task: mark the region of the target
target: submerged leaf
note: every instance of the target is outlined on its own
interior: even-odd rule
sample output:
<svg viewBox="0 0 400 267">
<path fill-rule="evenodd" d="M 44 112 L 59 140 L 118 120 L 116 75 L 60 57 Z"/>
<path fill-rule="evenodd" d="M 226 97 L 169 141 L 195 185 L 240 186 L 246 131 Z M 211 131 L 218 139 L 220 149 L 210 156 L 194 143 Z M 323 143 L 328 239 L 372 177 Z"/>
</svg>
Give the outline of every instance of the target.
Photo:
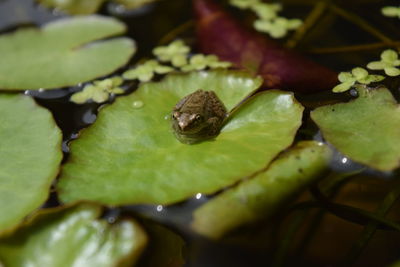
<svg viewBox="0 0 400 267">
<path fill-rule="evenodd" d="M 244 181 L 235 187 L 227 190 L 218 195 L 203 205 L 194 212 L 192 227 L 195 231 L 210 238 L 215 239 L 219 238 L 238 227 L 273 215 L 282 205 L 312 182 L 319 178 L 322 173 L 327 170 L 331 154 L 330 149 L 325 145 L 312 141 L 308 141 L 299 143 L 291 149 L 279 156 L 270 166 L 267 170 L 250 179 Z"/>
<path fill-rule="evenodd" d="M 125 31 L 125 25 L 112 18 L 97 16 L 85 16 L 65 19 L 49 23 L 40 29 L 32 28 L 23 28 L 13 33 L 0 35 L 0 53 L 2 57 L 0 61 L 0 89 L 12 90 L 17 89 L 38 89 L 43 88 L 47 89 L 71 86 L 109 74 L 128 62 L 135 50 L 135 46 L 132 40 L 128 38 L 118 38 L 99 41 L 99 39 L 115 36 Z"/>
<path fill-rule="evenodd" d="M 282 150 L 290 145 L 301 122 L 303 107 L 293 98 L 292 94 L 274 90 L 258 94 L 246 102 L 232 114 L 230 119 L 215 139 L 192 145 L 183 144 L 175 138 L 171 124 L 171 112 L 176 103 L 185 96 L 199 89 L 214 91 L 225 105 L 230 110 L 260 85 L 261 80 L 242 72 L 222 71 L 194 72 L 184 75 L 169 75 L 162 82 L 142 84 L 140 88 L 129 96 L 117 99 L 114 104 L 102 109 L 96 122 L 89 128 L 83 132 L 81 137 L 72 143 L 69 161 L 64 166 L 58 187 L 61 200 L 67 202 L 82 199 L 94 200 L 113 205 L 139 203 L 168 204 L 181 201 L 198 193 L 213 193 L 262 168 Z"/>
<path fill-rule="evenodd" d="M 289 90 L 299 92 L 308 93 L 325 90 L 330 90 L 337 84 L 337 74 L 334 72 L 312 61 L 293 51 L 281 47 L 278 43 L 262 34 L 252 31 L 246 28 L 238 21 L 225 12 L 215 1 L 209 0 L 193 0 L 194 7 L 197 18 L 197 41 L 202 52 L 206 54 L 215 54 L 220 60 L 232 62 L 235 67 L 243 68 L 253 73 L 261 75 L 264 79 L 264 86 L 268 88 Z"/>
<path fill-rule="evenodd" d="M 353 160 L 367 165 L 373 168 L 384 171 L 392 170 L 400 166 L 400 132 L 398 128 L 400 124 L 400 109 L 398 104 L 387 88 L 369 89 L 358 85 L 359 98 L 346 103 L 342 103 L 321 107 L 311 112 L 311 117 L 320 128 L 325 139 L 336 147 L 341 152 Z"/>
<path fill-rule="evenodd" d="M 61 133 L 54 121 L 50 112 L 36 105 L 33 100 L 29 97 L 18 95 L 3 95 L 0 95 L 0 163 L 0 232 L 12 227 L 18 223 L 31 212 L 41 206 L 48 196 L 52 180 L 56 177 L 61 159 L 62 155 L 61 150 Z"/>
<path fill-rule="evenodd" d="M 131 266 L 138 259 L 146 244 L 146 234 L 134 220 L 122 220 L 110 225 L 103 219 L 97 219 L 101 216 L 102 208 L 93 204 L 81 204 L 76 206 L 41 210 L 27 223 L 22 225 L 13 233 L 6 236 L 0 237 L 0 262 L 9 267 L 29 266 L 34 267 L 55 266 L 59 267 L 80 266 L 94 266 L 98 267 L 115 266 Z"/>
</svg>

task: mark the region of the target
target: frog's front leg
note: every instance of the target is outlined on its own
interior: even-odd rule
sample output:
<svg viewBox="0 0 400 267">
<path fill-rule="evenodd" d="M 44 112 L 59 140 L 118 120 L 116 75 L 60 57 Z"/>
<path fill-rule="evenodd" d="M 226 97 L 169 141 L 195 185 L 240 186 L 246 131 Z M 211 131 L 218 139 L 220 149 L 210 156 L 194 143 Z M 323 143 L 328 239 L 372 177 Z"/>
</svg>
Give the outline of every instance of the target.
<svg viewBox="0 0 400 267">
<path fill-rule="evenodd" d="M 207 131 L 209 136 L 214 136 L 218 134 L 221 128 L 222 123 L 222 119 L 218 117 L 212 117 L 207 120 L 208 129 Z"/>
</svg>

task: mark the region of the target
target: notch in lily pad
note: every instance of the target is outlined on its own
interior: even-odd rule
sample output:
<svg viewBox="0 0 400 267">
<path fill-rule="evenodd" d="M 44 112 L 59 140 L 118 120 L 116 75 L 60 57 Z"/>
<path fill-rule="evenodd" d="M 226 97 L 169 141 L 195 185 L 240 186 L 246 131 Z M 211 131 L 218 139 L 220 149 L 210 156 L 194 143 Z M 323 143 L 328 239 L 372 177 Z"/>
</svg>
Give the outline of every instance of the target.
<svg viewBox="0 0 400 267">
<path fill-rule="evenodd" d="M 5 90 L 50 89 L 71 86 L 110 74 L 127 63 L 136 50 L 134 40 L 125 37 L 110 38 L 124 33 L 126 28 L 123 23 L 113 18 L 93 15 L 94 16 L 80 16 L 72 18 L 66 18 L 51 22 L 39 29 L 35 28 L 23 28 L 11 33 L 0 35 L 0 53 L 2 57 L 0 64 L 0 88 Z"/>
</svg>

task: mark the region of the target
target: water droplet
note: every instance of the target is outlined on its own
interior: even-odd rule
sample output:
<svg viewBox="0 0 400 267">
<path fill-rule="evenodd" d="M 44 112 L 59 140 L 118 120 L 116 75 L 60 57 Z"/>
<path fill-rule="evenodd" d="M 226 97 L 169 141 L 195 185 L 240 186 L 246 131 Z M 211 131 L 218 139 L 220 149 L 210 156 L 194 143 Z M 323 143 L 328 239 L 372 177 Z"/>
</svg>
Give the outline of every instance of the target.
<svg viewBox="0 0 400 267">
<path fill-rule="evenodd" d="M 165 120 L 169 120 L 170 119 L 170 115 L 168 114 L 169 115 L 165 115 L 164 118 Z"/>
<path fill-rule="evenodd" d="M 163 206 L 162 205 L 158 205 L 156 208 L 157 211 L 160 212 L 163 210 Z"/>
<path fill-rule="evenodd" d="M 108 223 L 112 224 L 115 223 L 116 219 L 115 217 L 110 217 L 108 218 L 107 219 Z"/>
<path fill-rule="evenodd" d="M 98 115 L 94 114 L 91 110 L 89 110 L 85 112 L 82 118 L 82 121 L 86 124 L 91 124 L 96 120 L 97 116 Z"/>
<path fill-rule="evenodd" d="M 342 163 L 344 164 L 349 160 L 345 157 L 343 158 L 342 159 Z"/>
<path fill-rule="evenodd" d="M 138 109 L 144 106 L 144 103 L 142 101 L 138 100 L 136 102 L 135 100 L 132 104 L 133 107 L 137 109 Z"/>
<path fill-rule="evenodd" d="M 195 197 L 196 199 L 200 199 L 202 196 L 202 194 L 201 193 L 197 193 Z"/>
<path fill-rule="evenodd" d="M 352 97 L 357 97 L 358 95 L 358 91 L 355 89 L 351 89 L 350 92 L 349 92 Z"/>
</svg>

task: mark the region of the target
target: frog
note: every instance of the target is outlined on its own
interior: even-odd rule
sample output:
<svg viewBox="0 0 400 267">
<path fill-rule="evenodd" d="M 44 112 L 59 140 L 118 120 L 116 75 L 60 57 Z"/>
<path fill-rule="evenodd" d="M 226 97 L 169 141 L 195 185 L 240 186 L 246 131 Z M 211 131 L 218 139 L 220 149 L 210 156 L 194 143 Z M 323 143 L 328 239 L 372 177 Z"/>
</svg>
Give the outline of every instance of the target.
<svg viewBox="0 0 400 267">
<path fill-rule="evenodd" d="M 172 127 L 178 140 L 186 144 L 193 144 L 208 139 L 212 138 L 218 135 L 227 116 L 227 111 L 222 101 L 218 97 L 214 91 L 209 91 L 198 89 L 198 90 L 182 98 L 174 107 L 172 113 Z"/>
</svg>

